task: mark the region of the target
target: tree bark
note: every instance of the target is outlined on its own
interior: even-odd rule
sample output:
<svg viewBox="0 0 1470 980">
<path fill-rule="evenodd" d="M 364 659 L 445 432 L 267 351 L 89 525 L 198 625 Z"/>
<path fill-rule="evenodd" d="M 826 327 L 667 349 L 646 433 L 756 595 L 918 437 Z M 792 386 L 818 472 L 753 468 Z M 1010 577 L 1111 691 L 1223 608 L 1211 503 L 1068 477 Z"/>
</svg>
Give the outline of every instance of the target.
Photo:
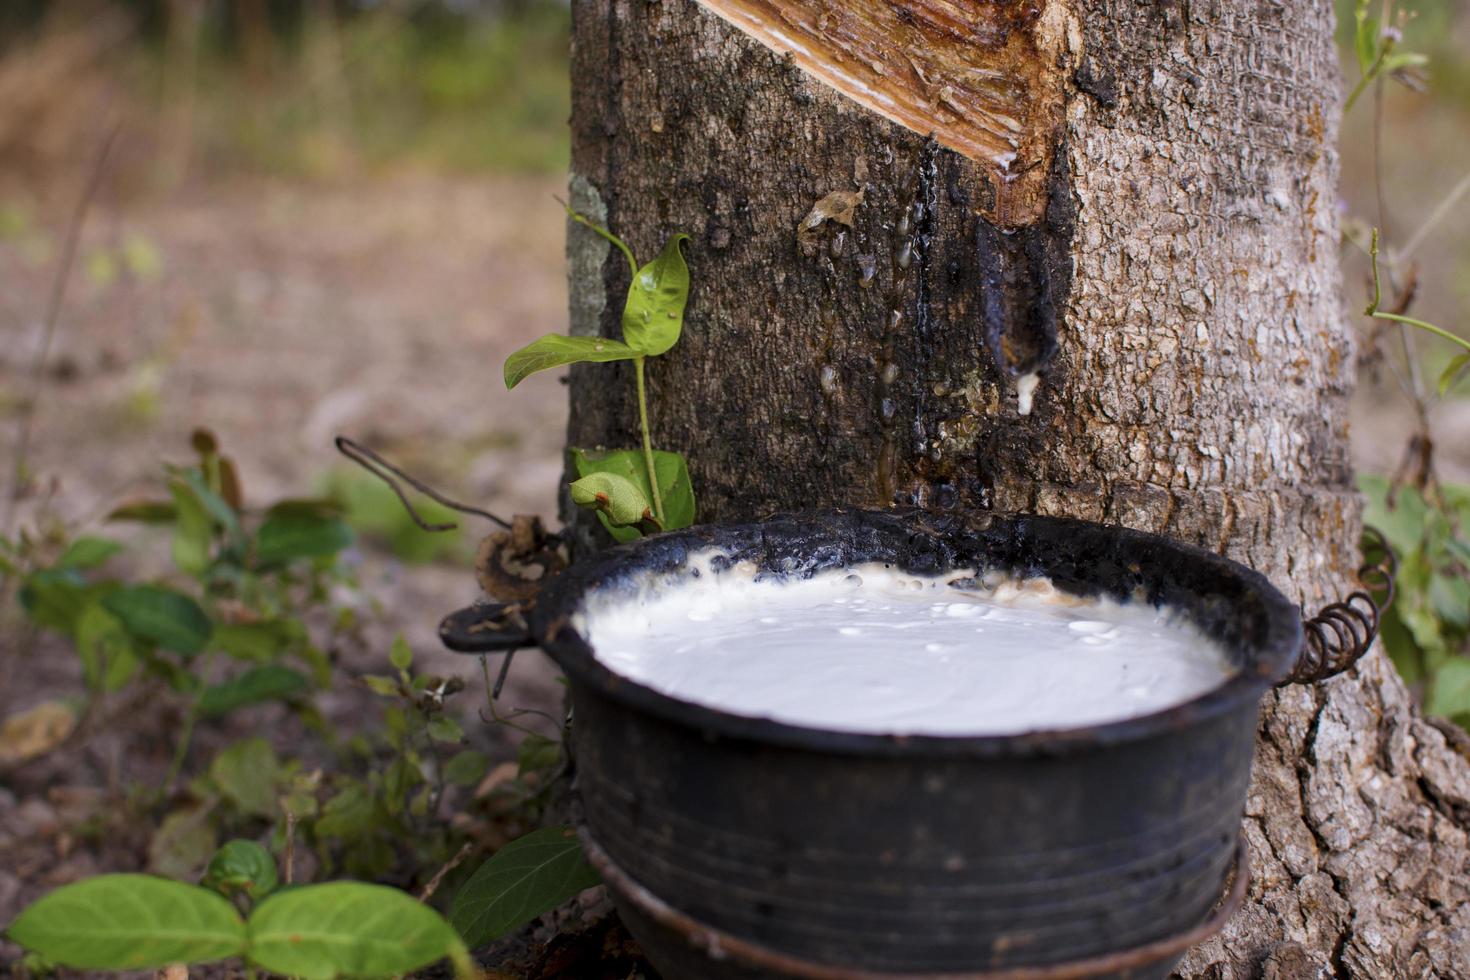
<svg viewBox="0 0 1470 980">
<path fill-rule="evenodd" d="M 681 344 L 649 365 L 653 443 L 688 455 L 703 522 L 837 503 L 991 508 L 1077 516 L 1161 532 L 1214 548 L 1263 572 L 1310 607 L 1347 592 L 1361 524 L 1347 453 L 1346 402 L 1353 383 L 1352 339 L 1341 312 L 1336 204 L 1339 85 L 1331 3 L 1252 0 L 910 0 L 574 0 L 573 206 L 612 226 L 646 262 L 672 232 L 688 232 L 693 289 Z M 1244 831 L 1252 851 L 1251 898 L 1223 934 L 1189 954 L 1183 976 L 1470 977 L 1470 760 L 1442 730 L 1418 716 L 1391 665 L 1375 652 L 1353 673 L 1316 687 L 1287 687 L 1265 699 Z M 638 446 L 630 367 L 599 364 L 572 369 L 569 445 Z M 595 235 L 569 227 L 573 332 L 618 337 L 627 264 Z M 565 514 L 589 543 L 598 531 L 583 515 Z"/>
</svg>

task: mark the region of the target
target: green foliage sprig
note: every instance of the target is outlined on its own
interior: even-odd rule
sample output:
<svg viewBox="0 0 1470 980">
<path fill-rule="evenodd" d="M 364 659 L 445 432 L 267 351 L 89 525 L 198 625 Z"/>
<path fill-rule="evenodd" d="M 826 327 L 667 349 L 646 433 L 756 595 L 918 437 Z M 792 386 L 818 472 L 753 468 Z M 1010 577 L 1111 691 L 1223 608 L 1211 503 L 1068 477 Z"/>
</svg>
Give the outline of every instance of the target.
<svg viewBox="0 0 1470 980">
<path fill-rule="evenodd" d="M 1424 66 L 1428 60 L 1424 54 L 1398 49 L 1402 29 L 1381 23 L 1377 17 L 1370 16 L 1370 0 L 1357 0 L 1354 12 L 1354 51 L 1360 72 L 1360 79 L 1346 100 L 1344 111 L 1350 110 L 1367 87 L 1381 77 L 1399 75 L 1406 77 L 1410 70 Z"/>
<path fill-rule="evenodd" d="M 1470 363 L 1470 341 L 1426 321 L 1381 310 L 1381 285 L 1379 271 L 1379 231 L 1375 227 L 1371 233 L 1370 255 L 1372 274 L 1372 297 L 1364 312 L 1367 317 L 1405 324 L 1432 334 L 1463 348 L 1462 352 L 1451 359 L 1442 372 L 1437 385 L 1439 396 L 1447 394 L 1459 375 Z"/>
<path fill-rule="evenodd" d="M 628 260 L 631 278 L 622 317 L 623 341 L 597 337 L 544 336 L 509 356 L 504 367 L 504 381 L 510 390 L 532 373 L 576 363 L 632 360 L 642 440 L 641 459 L 638 450 L 593 451 L 572 449 L 572 462 L 578 478 L 569 486 L 575 504 L 597 512 L 606 529 L 621 542 L 649 533 L 691 526 L 695 515 L 695 498 L 683 455 L 653 449 L 649 428 L 645 376 L 646 359 L 667 353 L 680 339 L 691 279 L 680 245 L 690 236 L 673 234 L 657 257 L 641 268 L 631 248 L 618 236 L 568 207 L 567 215 L 615 245 Z"/>
</svg>

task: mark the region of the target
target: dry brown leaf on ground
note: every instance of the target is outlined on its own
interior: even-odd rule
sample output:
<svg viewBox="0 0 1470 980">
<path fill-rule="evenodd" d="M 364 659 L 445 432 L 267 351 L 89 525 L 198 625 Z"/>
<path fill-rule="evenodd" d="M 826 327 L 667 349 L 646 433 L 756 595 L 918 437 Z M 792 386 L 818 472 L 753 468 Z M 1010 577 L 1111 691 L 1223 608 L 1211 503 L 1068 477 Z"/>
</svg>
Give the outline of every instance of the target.
<svg viewBox="0 0 1470 980">
<path fill-rule="evenodd" d="M 72 707 L 58 701 L 45 701 L 27 710 L 8 717 L 0 727 L 0 764 L 15 764 L 30 760 L 50 752 L 62 743 L 74 730 L 77 719 Z"/>
</svg>

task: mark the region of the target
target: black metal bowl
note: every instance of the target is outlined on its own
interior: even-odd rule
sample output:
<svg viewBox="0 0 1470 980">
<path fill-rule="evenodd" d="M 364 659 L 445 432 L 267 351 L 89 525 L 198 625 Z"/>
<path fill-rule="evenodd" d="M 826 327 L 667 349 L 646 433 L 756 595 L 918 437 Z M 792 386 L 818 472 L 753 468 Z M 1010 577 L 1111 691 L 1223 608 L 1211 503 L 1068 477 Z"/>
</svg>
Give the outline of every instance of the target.
<svg viewBox="0 0 1470 980">
<path fill-rule="evenodd" d="M 1194 934 L 1219 902 L 1233 868 L 1260 695 L 1290 671 L 1302 641 L 1297 609 L 1260 575 L 1214 554 L 1154 535 L 1080 521 L 1037 517 L 961 517 L 918 512 L 838 510 L 664 534 L 610 550 L 561 574 L 545 588 L 530 625 L 533 638 L 567 672 L 573 705 L 572 750 L 584 837 L 650 960 L 670 978 L 935 974 L 1042 968 L 1046 975 L 1163 976 L 1181 953 L 1169 940 Z M 1225 649 L 1236 671 L 1214 690 L 1165 711 L 1095 726 L 996 737 L 901 736 L 828 731 L 724 712 L 663 695 L 602 666 L 571 622 L 588 593 L 636 589 L 654 572 L 675 588 L 690 555 L 713 548 L 772 573 L 799 576 L 876 560 L 915 574 L 997 569 L 1023 576 L 1046 575 L 1065 592 L 1173 606 Z M 1134 950 L 1154 951 L 1128 971 L 1067 972 L 1065 964 L 1112 962 Z"/>
</svg>

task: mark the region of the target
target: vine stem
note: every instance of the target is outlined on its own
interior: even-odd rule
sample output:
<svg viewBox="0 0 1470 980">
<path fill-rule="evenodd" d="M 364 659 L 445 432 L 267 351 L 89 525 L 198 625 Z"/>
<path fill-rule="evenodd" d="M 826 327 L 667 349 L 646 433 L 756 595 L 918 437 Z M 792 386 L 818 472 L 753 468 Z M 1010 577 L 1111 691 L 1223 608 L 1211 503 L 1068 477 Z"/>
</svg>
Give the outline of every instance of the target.
<svg viewBox="0 0 1470 980">
<path fill-rule="evenodd" d="M 639 356 L 634 359 L 643 451 L 650 485 L 652 491 L 654 515 L 661 527 L 666 522 L 657 478 L 649 429 L 645 380 L 645 357 Z"/>
<path fill-rule="evenodd" d="M 1370 248 L 1370 257 L 1372 268 L 1373 294 L 1372 301 L 1364 312 L 1367 316 L 1413 326 L 1431 333 L 1470 351 L 1470 342 L 1444 329 L 1425 321 L 1397 314 L 1380 311 L 1381 293 L 1378 264 L 1379 249 L 1378 238 L 1378 229 L 1373 229 Z"/>
</svg>

